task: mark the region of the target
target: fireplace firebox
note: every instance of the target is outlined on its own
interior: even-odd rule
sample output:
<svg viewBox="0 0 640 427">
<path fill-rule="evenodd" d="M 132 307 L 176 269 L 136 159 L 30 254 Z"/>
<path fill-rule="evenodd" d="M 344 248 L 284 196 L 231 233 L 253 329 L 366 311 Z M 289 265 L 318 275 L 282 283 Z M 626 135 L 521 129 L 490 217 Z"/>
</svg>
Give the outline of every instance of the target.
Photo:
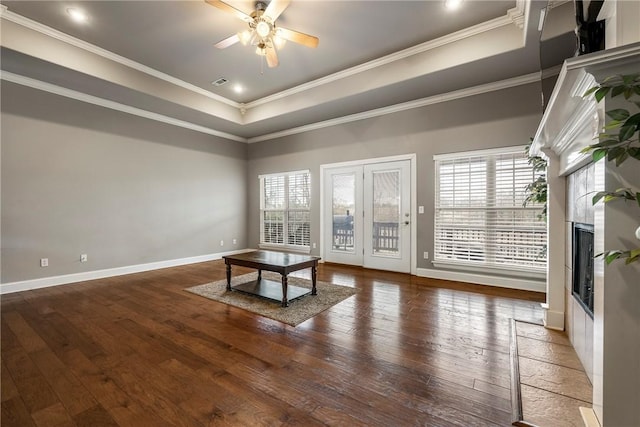
<svg viewBox="0 0 640 427">
<path fill-rule="evenodd" d="M 593 318 L 594 297 L 594 256 L 593 252 L 594 242 L 594 226 L 589 224 L 573 223 L 573 273 L 572 294 L 585 310 L 590 317 Z"/>
</svg>

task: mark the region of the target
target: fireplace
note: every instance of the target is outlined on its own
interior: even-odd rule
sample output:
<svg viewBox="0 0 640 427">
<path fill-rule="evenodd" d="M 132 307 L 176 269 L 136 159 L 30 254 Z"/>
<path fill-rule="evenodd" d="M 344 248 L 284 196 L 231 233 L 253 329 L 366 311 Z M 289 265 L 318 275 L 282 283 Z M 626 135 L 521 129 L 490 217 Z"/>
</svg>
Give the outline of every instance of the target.
<svg viewBox="0 0 640 427">
<path fill-rule="evenodd" d="M 593 318 L 594 299 L 594 265 L 593 261 L 594 257 L 593 251 L 594 243 L 594 226 L 589 224 L 573 223 L 573 273 L 572 294 L 585 310 L 590 317 Z"/>
</svg>

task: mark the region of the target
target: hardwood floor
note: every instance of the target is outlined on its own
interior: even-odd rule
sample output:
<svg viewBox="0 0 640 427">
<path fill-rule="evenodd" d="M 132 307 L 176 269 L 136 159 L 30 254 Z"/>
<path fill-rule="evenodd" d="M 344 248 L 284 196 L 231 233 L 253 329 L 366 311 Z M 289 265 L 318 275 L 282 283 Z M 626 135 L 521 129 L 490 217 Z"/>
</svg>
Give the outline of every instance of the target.
<svg viewBox="0 0 640 427">
<path fill-rule="evenodd" d="M 224 263 L 216 261 L 1 296 L 1 426 L 167 426 L 250 425 L 447 426 L 510 426 L 509 373 L 509 318 L 539 322 L 541 294 L 418 278 L 407 275 L 326 264 L 319 266 L 317 279 L 358 288 L 359 293 L 295 328 L 182 291 L 187 287 L 225 278 Z M 308 271 L 293 274 L 308 278 Z"/>
</svg>

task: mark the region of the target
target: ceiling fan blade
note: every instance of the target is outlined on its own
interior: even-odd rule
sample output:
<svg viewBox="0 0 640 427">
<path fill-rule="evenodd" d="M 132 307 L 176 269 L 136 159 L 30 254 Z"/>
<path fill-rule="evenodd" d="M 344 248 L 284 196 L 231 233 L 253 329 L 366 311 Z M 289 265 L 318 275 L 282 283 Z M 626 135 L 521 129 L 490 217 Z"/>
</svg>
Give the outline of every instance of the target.
<svg viewBox="0 0 640 427">
<path fill-rule="evenodd" d="M 228 47 L 238 42 L 239 38 L 237 34 L 235 34 L 215 44 L 214 46 L 219 49 L 223 49 Z"/>
<path fill-rule="evenodd" d="M 267 46 L 266 49 L 266 61 L 269 68 L 277 67 L 278 65 L 278 59 L 277 55 L 276 50 L 273 46 Z"/>
<path fill-rule="evenodd" d="M 317 47 L 319 43 L 319 38 L 312 36 L 296 31 L 280 27 L 277 27 L 277 35 L 283 38 L 302 45 L 313 48 Z"/>
<path fill-rule="evenodd" d="M 205 0 L 206 3 L 217 8 L 226 12 L 234 15 L 238 18 L 248 23 L 253 22 L 253 18 L 249 15 L 222 1 L 218 0 Z"/>
<path fill-rule="evenodd" d="M 290 0 L 271 0 L 264 13 L 267 16 L 273 21 L 275 21 L 288 6 L 290 4 Z"/>
</svg>

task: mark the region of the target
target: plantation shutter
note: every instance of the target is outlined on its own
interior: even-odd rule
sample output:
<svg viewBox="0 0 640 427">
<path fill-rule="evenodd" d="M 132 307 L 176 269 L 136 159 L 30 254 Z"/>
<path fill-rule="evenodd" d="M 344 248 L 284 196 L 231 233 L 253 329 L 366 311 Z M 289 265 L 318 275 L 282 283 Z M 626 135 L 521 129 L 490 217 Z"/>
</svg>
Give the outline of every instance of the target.
<svg viewBox="0 0 640 427">
<path fill-rule="evenodd" d="M 308 249 L 310 245 L 310 171 L 300 171 L 260 176 L 261 196 L 261 233 L 260 240 L 261 246 L 277 246 Z"/>
<path fill-rule="evenodd" d="M 547 268 L 544 253 L 546 242 L 546 223 L 537 217 L 543 211 L 540 205 L 523 206 L 526 185 L 536 180 L 537 174 L 528 163 L 523 148 L 513 148 L 508 149 L 490 150 L 434 157 L 436 174 L 435 209 L 435 241 L 434 262 L 447 264 L 480 268 L 507 269 L 513 273 L 542 272 Z"/>
</svg>

